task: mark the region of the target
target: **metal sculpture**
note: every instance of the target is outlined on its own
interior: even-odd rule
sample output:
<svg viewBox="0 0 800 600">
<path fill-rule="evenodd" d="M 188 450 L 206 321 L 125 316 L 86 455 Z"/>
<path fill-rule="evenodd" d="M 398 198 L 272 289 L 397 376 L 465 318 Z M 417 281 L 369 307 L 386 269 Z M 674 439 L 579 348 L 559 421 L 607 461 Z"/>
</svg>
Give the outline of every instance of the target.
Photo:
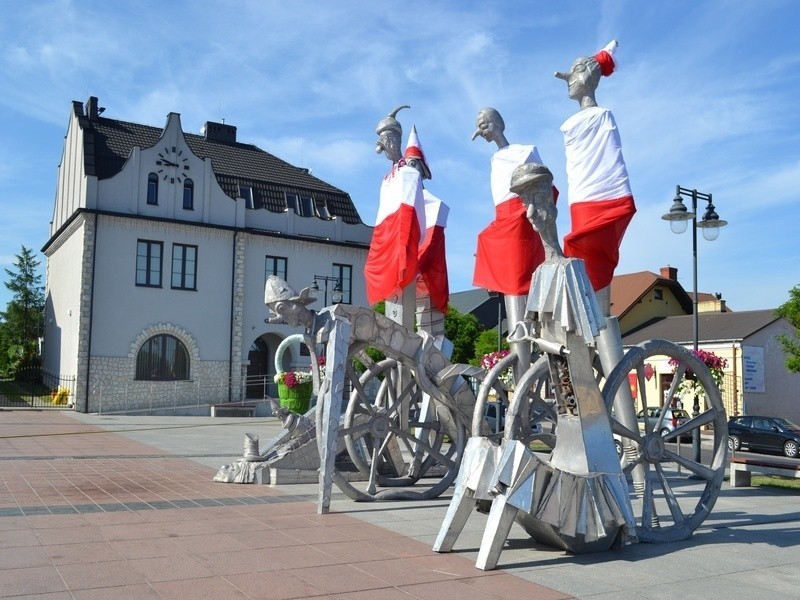
<svg viewBox="0 0 800 600">
<path fill-rule="evenodd" d="M 600 224 L 590 232 L 576 228 L 565 239 L 566 257 L 558 239 L 552 175 L 544 165 L 525 158 L 492 179 L 522 207 L 521 215 L 541 242 L 542 258 L 526 292 L 508 292 L 511 354 L 486 374 L 477 368 L 450 364 L 440 318 L 430 297 L 416 307 L 421 329 L 415 333 L 407 318 L 412 285 L 405 269 L 420 258 L 410 250 L 415 235 L 403 236 L 402 269 L 392 271 L 389 318 L 360 307 L 337 305 L 315 313 L 305 308 L 304 292 L 281 291 L 269 305 L 278 318 L 306 328 L 304 340 L 312 350 L 324 344 L 327 360 L 324 376 L 318 377 L 316 427 L 320 461 L 318 511 L 328 513 L 333 484 L 357 502 L 390 499 L 424 500 L 438 496 L 455 481 L 453 497 L 433 549 L 450 551 L 474 506 L 491 507 L 476 566 L 483 569 L 494 568 L 515 520 L 536 540 L 575 552 L 597 551 L 641 541 L 669 541 L 688 537 L 712 510 L 724 474 L 726 418 L 719 393 L 705 364 L 685 349 L 659 339 L 623 353 L 617 322 L 609 316 L 609 298 L 606 279 L 616 266 L 616 249 L 634 208 L 631 195 L 618 204 L 594 203 L 601 216 L 585 214 L 570 202 L 574 222 Z M 663 438 L 659 426 L 638 431 L 627 375 L 636 373 L 645 409 L 648 404 L 644 382 L 646 358 L 657 354 L 670 356 L 678 365 L 671 387 L 659 403 L 663 415 L 684 379 L 694 377 L 708 396 L 708 409 Z M 378 124 L 378 152 L 385 152 L 394 166 L 384 179 L 381 199 L 400 175 L 417 191 L 399 202 L 415 212 L 422 180 L 431 176 L 424 155 L 399 157 L 400 126 L 395 117 L 399 108 Z M 578 100 L 591 128 L 595 112 L 608 125 L 610 113 L 596 107 L 594 93 L 600 76 L 613 70 L 613 43 L 593 57 L 579 57 L 569 74 L 556 74 L 567 81 L 570 97 Z M 672 439 L 704 426 L 714 426 L 711 459 L 693 462 L 668 446 Z M 508 147 L 501 116 L 492 108 L 480 112 L 476 135 L 497 143 L 499 152 Z M 509 405 L 501 436 L 489 431 L 484 416 L 485 403 L 492 392 Z M 616 234 L 615 251 L 581 258 L 580 250 L 598 243 L 591 233 Z M 592 172 L 581 179 L 568 150 L 570 192 L 593 187 Z M 607 180 L 627 190 L 627 177 L 617 144 L 611 144 L 616 171 Z M 683 470 L 705 482 L 699 495 L 676 493 L 684 478 Z M 549 457 L 532 451 L 531 443 L 542 439 L 553 448 Z M 514 395 L 499 375 L 510 367 L 514 372 Z M 482 380 L 477 397 L 466 384 L 465 375 Z M 531 348 L 535 346 L 544 356 L 532 363 Z M 417 228 L 423 230 L 424 217 L 417 217 Z M 349 471 L 340 459 L 346 456 L 351 464 Z M 616 444 L 625 447 L 621 459 Z"/>
<path fill-rule="evenodd" d="M 515 519 L 536 540 L 575 552 L 597 551 L 641 541 L 669 541 L 687 538 L 709 513 L 714 504 L 723 478 L 726 447 L 724 442 L 725 414 L 719 393 L 706 366 L 686 349 L 658 339 L 630 351 L 609 375 L 601 392 L 592 367 L 596 343 L 605 319 L 581 260 L 564 257 L 555 234 L 555 208 L 550 197 L 552 177 L 543 165 L 522 165 L 515 170 L 510 189 L 519 193 L 527 207 L 527 215 L 544 241 L 547 260 L 535 272 L 528 300 L 525 338 L 544 351 L 555 398 L 558 437 L 549 460 L 532 452 L 526 438 L 519 439 L 518 429 L 507 427 L 505 438 L 499 447 L 472 437 L 463 460 L 471 469 L 461 477 L 433 550 L 451 550 L 467 517 L 464 498 L 494 497 L 476 564 L 481 569 L 494 569 Z M 618 421 L 612 408 L 621 388 L 628 387 L 628 374 L 633 368 L 644 391 L 644 365 L 647 358 L 656 354 L 671 356 L 680 364 L 661 411 L 671 404 L 679 384 L 689 371 L 695 374 L 709 397 L 710 409 L 674 433 L 674 437 L 711 423 L 714 427 L 713 453 L 709 465 L 698 464 L 670 450 L 659 428 L 639 433 Z M 668 472 L 668 464 L 675 463 L 706 482 L 701 493 L 695 499 L 677 498 L 674 472 Z M 512 400 L 506 419 L 515 423 L 529 407 L 524 397 Z M 627 478 L 635 468 L 644 472 L 642 491 L 629 494 Z M 612 433 L 621 436 L 629 449 L 624 470 L 616 453 Z M 527 385 L 525 377 L 538 376 L 535 368 L 523 377 L 522 385 Z M 660 523 L 666 517 L 672 522 Z"/>
</svg>

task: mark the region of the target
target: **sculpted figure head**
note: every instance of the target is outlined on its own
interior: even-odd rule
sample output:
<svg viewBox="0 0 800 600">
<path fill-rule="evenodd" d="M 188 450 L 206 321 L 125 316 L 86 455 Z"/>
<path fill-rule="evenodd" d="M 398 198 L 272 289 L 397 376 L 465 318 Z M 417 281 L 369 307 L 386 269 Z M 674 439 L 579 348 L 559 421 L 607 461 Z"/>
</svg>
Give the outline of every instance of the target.
<svg viewBox="0 0 800 600">
<path fill-rule="evenodd" d="M 558 238 L 556 222 L 557 212 L 553 197 L 553 175 L 546 166 L 535 163 L 524 163 L 516 168 L 512 175 L 509 191 L 519 195 L 526 208 L 526 215 L 533 227 L 539 234 L 545 249 L 546 260 L 551 260 L 556 257 L 562 257 L 563 253 Z"/>
<path fill-rule="evenodd" d="M 595 95 L 601 76 L 609 76 L 614 70 L 615 65 L 613 57 L 613 52 L 619 44 L 614 40 L 592 57 L 583 56 L 576 59 L 569 72 L 555 72 L 556 77 L 567 82 L 569 98 L 579 102 L 581 109 L 597 106 Z"/>
<path fill-rule="evenodd" d="M 386 156 L 393 164 L 398 162 L 402 156 L 402 128 L 399 122 L 395 119 L 397 113 L 404 108 L 411 108 L 407 105 L 402 105 L 395 109 L 386 117 L 379 122 L 376 128 L 378 139 L 376 143 L 376 153 L 385 153 Z"/>
<path fill-rule="evenodd" d="M 312 328 L 315 313 L 305 306 L 317 300 L 310 296 L 310 288 L 304 288 L 299 294 L 283 280 L 276 276 L 270 276 L 267 280 L 265 287 L 265 303 L 273 314 L 267 321 L 271 324 L 284 323 L 294 327 L 302 326 L 307 329 Z"/>
<path fill-rule="evenodd" d="M 495 142 L 499 148 L 503 148 L 509 145 L 509 144 L 504 134 L 505 124 L 499 112 L 495 108 L 487 107 L 479 111 L 476 120 L 476 129 L 471 138 L 473 141 L 479 136 L 484 138 L 488 142 Z"/>
<path fill-rule="evenodd" d="M 415 125 L 413 125 L 403 157 L 407 165 L 417 170 L 423 180 L 432 178 L 432 174 L 420 142 L 418 136 Z"/>
</svg>

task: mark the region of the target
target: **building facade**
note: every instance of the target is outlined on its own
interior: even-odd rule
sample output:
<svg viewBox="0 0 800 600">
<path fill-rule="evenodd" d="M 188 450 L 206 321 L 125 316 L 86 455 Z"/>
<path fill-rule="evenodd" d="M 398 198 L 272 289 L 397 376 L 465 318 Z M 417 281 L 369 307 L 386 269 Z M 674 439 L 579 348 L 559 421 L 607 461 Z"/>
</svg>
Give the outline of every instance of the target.
<svg viewBox="0 0 800 600">
<path fill-rule="evenodd" d="M 268 275 L 279 275 L 297 290 L 312 284 L 314 277 L 342 288 L 343 302 L 366 306 L 362 272 L 373 228 L 364 224 L 348 194 L 250 144 L 239 143 L 235 126 L 208 122 L 201 136 L 183 132 L 179 115 L 171 112 L 163 129 L 103 117 L 94 96 L 84 105 L 73 101 L 57 181 L 57 189 L 49 239 L 43 249 L 46 259 L 46 303 L 43 369 L 53 377 L 75 377 L 74 401 L 77 411 L 94 412 L 222 403 L 252 397 L 263 398 L 272 379 L 276 347 L 296 329 L 265 323 L 264 284 Z M 293 345 L 283 357 L 283 369 L 309 365 L 300 348 Z M 314 309 L 323 307 L 322 291 Z"/>
<path fill-rule="evenodd" d="M 800 403 L 797 398 L 797 390 L 800 385 L 800 374 L 790 373 L 786 367 L 784 355 L 777 340 L 779 335 L 790 335 L 794 329 L 784 318 L 776 317 L 773 309 L 752 311 L 698 313 L 699 348 L 715 354 L 726 361 L 721 392 L 726 411 L 729 416 L 744 414 L 782 417 L 800 423 Z M 689 349 L 693 347 L 693 321 L 691 315 L 655 319 L 644 327 L 622 336 L 626 348 L 651 339 L 667 339 Z M 652 368 L 652 376 L 647 382 L 647 398 L 660 398 L 672 381 L 673 369 L 665 357 L 654 357 L 648 361 Z M 690 410 L 694 399 L 685 399 L 683 408 Z"/>
</svg>

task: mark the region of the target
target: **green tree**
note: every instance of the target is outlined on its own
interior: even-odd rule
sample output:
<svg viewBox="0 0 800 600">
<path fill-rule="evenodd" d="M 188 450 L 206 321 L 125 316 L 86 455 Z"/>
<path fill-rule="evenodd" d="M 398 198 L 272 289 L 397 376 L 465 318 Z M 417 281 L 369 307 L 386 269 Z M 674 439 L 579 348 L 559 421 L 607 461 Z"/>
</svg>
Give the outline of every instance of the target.
<svg viewBox="0 0 800 600">
<path fill-rule="evenodd" d="M 782 349 L 786 356 L 786 365 L 788 370 L 793 373 L 800 373 L 800 284 L 789 291 L 790 296 L 789 300 L 776 309 L 775 315 L 786 319 L 795 329 L 793 335 L 778 335 L 777 338 Z"/>
<path fill-rule="evenodd" d="M 468 363 L 475 355 L 475 342 L 482 329 L 481 325 L 474 315 L 461 313 L 456 309 L 450 306 L 444 321 L 445 336 L 452 342 L 454 347 L 450 363 Z M 381 360 L 384 356 L 372 347 L 366 351 L 374 360 Z M 381 301 L 371 308 L 380 314 L 385 314 L 385 302 Z"/>
<path fill-rule="evenodd" d="M 498 350 L 497 343 L 497 332 L 495 328 L 491 330 L 485 330 L 479 334 L 475 342 L 474 357 L 470 363 L 480 367 L 480 360 L 484 355 Z M 501 349 L 507 350 L 510 348 L 506 338 L 501 338 Z"/>
<path fill-rule="evenodd" d="M 25 367 L 38 365 L 38 344 L 42 323 L 42 315 L 44 308 L 44 292 L 41 282 L 42 277 L 37 270 L 40 264 L 30 249 L 23 245 L 20 254 L 16 255 L 15 270 L 4 269 L 9 278 L 4 284 L 13 295 L 5 310 L 0 313 L 0 369 L 8 374 Z"/>
<path fill-rule="evenodd" d="M 452 363 L 468 363 L 475 357 L 475 342 L 482 329 L 480 323 L 474 315 L 461 313 L 456 309 L 450 306 L 444 323 L 445 335 L 454 345 L 453 352 L 450 361 Z"/>
</svg>

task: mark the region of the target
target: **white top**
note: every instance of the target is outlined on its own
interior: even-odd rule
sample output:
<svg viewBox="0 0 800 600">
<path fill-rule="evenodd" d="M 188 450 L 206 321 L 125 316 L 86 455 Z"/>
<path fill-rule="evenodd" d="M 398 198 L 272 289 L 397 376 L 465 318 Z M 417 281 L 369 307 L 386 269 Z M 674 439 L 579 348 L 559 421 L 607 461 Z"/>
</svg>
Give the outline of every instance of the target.
<svg viewBox="0 0 800 600">
<path fill-rule="evenodd" d="M 437 225 L 442 227 L 446 227 L 449 211 L 449 207 L 442 201 L 427 190 L 423 188 L 423 194 L 425 205 L 426 226 L 429 228 Z"/>
<path fill-rule="evenodd" d="M 568 200 L 570 205 L 580 202 L 610 200 L 632 195 L 629 183 L 628 175 L 621 148 L 621 141 L 613 114 L 609 110 L 598 107 L 591 107 L 580 111 L 565 121 L 560 128 L 563 134 L 566 154 L 566 166 L 568 181 Z"/>
<path fill-rule="evenodd" d="M 420 230 L 420 242 L 426 229 L 425 204 L 420 174 L 416 169 L 405 165 L 399 166 L 394 165 L 384 178 L 381 185 L 378 213 L 375 224 L 378 227 L 386 218 L 398 212 L 403 204 L 415 208 Z"/>
<path fill-rule="evenodd" d="M 525 163 L 538 163 L 543 164 L 536 147 L 532 145 L 511 144 L 496 151 L 491 158 L 491 188 L 493 200 L 495 206 L 518 196 L 509 191 L 511 179 L 514 169 L 518 166 Z"/>
</svg>

